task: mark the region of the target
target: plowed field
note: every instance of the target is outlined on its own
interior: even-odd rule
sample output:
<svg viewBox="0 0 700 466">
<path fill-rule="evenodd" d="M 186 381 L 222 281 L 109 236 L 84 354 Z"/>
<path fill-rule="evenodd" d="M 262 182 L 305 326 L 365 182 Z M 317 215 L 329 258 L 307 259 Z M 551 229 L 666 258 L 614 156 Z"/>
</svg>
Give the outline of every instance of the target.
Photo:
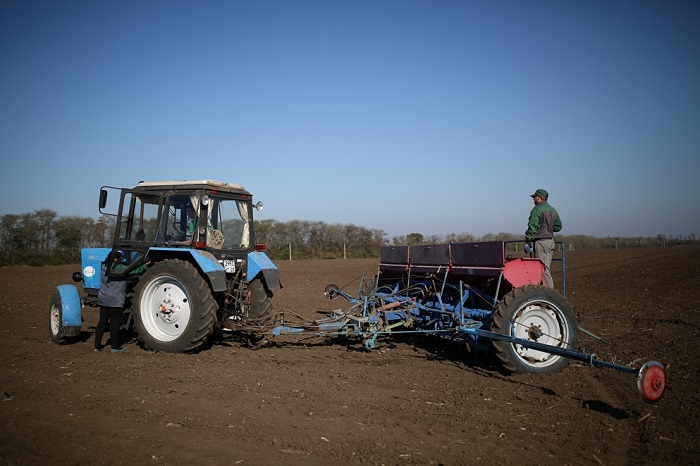
<svg viewBox="0 0 700 466">
<path fill-rule="evenodd" d="M 504 374 L 491 359 L 430 338 L 380 339 L 374 352 L 363 351 L 360 341 L 318 338 L 274 340 L 265 347 L 251 346 L 244 340 L 225 339 L 194 355 L 148 353 L 130 339 L 125 353 L 92 353 L 96 309 L 84 308 L 83 339 L 67 345 L 54 345 L 48 334 L 48 302 L 57 285 L 70 282 L 70 274 L 80 266 L 0 268 L 0 465 L 46 464 L 167 465 L 220 464 L 261 465 L 529 464 L 543 465 L 700 464 L 700 338 L 700 247 L 688 247 L 567 252 L 567 297 L 579 316 L 579 325 L 612 345 L 581 333 L 580 346 L 606 360 L 638 367 L 651 358 L 668 365 L 668 388 L 663 398 L 654 406 L 639 399 L 635 375 L 573 363 L 562 373 L 538 376 Z M 327 301 L 321 292 L 329 282 L 353 289 L 361 272 L 376 273 L 377 259 L 278 262 L 284 288 L 275 293 L 274 307 L 312 317 L 316 311 L 346 307 L 339 300 Z"/>
</svg>

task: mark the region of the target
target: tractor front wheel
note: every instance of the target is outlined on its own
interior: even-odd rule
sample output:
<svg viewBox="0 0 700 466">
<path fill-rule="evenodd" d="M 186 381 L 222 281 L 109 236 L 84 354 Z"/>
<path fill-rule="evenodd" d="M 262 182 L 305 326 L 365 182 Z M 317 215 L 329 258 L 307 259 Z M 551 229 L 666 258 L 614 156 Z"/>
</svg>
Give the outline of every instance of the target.
<svg viewBox="0 0 700 466">
<path fill-rule="evenodd" d="M 62 303 L 60 294 L 56 293 L 51 297 L 49 309 L 49 329 L 52 341 L 58 344 L 61 344 L 65 342 L 62 320 Z"/>
<path fill-rule="evenodd" d="M 166 260 L 151 266 L 140 279 L 135 291 L 133 306 L 134 322 L 138 338 L 145 347 L 151 350 L 175 353 L 189 352 L 201 346 L 213 332 L 217 306 L 207 282 L 200 274 L 197 268 L 189 262 L 181 260 Z"/>
<path fill-rule="evenodd" d="M 491 331 L 524 340 L 531 341 L 560 348 L 573 349 L 576 339 L 577 325 L 575 315 L 565 298 L 553 289 L 538 285 L 528 285 L 514 289 L 503 297 L 493 315 Z M 559 372 L 568 365 L 569 359 L 543 351 L 504 341 L 493 340 L 493 344 L 496 356 L 506 369 L 512 372 L 533 373 Z"/>
</svg>

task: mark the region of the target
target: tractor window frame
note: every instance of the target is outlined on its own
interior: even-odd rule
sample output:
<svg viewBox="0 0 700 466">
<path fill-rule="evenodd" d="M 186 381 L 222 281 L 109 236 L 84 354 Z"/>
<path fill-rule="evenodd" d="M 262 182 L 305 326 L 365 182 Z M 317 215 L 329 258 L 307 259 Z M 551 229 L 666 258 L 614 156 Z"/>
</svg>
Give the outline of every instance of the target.
<svg viewBox="0 0 700 466">
<path fill-rule="evenodd" d="M 159 228 L 163 207 L 163 198 L 157 194 L 131 190 L 125 190 L 122 194 L 119 208 L 118 219 L 115 234 L 115 240 L 120 243 L 144 243 L 153 244 L 157 241 Z"/>
<path fill-rule="evenodd" d="M 253 223 L 253 209 L 250 200 L 233 195 L 229 196 L 218 194 L 209 196 L 207 211 L 207 217 L 208 235 L 217 230 L 221 236 L 222 246 L 210 248 L 219 250 L 250 250 L 255 243 Z"/>
<path fill-rule="evenodd" d="M 163 211 L 158 238 L 160 243 L 168 246 L 177 245 L 191 246 L 198 238 L 198 233 L 201 214 L 200 206 L 201 191 L 180 191 L 174 192 L 170 191 L 164 198 Z M 187 213 L 187 206 L 191 204 L 195 211 L 195 215 L 193 219 L 189 220 Z"/>
</svg>

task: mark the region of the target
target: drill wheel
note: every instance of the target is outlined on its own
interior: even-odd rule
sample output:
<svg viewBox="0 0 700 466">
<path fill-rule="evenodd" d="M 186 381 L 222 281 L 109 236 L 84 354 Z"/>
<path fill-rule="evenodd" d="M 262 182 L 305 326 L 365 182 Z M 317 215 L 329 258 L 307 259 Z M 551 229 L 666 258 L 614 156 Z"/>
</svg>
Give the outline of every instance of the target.
<svg viewBox="0 0 700 466">
<path fill-rule="evenodd" d="M 337 290 L 340 288 L 336 285 L 334 284 L 330 284 L 325 287 L 324 292 L 324 296 L 328 298 L 329 299 L 333 299 L 338 296 Z"/>
<path fill-rule="evenodd" d="M 643 365 L 638 374 L 638 388 L 640 396 L 646 401 L 650 403 L 654 403 L 660 399 L 664 392 L 666 383 L 666 375 L 664 366 L 657 361 L 650 361 Z"/>
</svg>

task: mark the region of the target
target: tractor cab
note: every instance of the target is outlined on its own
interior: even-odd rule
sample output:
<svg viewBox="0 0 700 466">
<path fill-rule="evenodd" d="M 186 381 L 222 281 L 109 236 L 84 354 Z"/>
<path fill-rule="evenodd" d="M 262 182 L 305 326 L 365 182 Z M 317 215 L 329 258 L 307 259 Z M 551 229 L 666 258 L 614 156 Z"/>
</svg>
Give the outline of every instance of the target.
<svg viewBox="0 0 700 466">
<path fill-rule="evenodd" d="M 114 248 L 126 251 L 125 258 L 129 267 L 119 274 L 127 273 L 140 265 L 154 254 L 170 256 L 178 254 L 178 250 L 194 249 L 208 252 L 224 265 L 228 272 L 233 272 L 237 263 L 241 263 L 250 252 L 256 250 L 253 223 L 253 207 L 260 211 L 264 205 L 260 202 L 253 206 L 251 194 L 240 185 L 205 180 L 195 181 L 140 182 L 134 189 L 120 189 L 119 204 L 117 214 Z M 107 205 L 109 187 L 102 187 L 100 199 L 100 213 Z"/>
</svg>

